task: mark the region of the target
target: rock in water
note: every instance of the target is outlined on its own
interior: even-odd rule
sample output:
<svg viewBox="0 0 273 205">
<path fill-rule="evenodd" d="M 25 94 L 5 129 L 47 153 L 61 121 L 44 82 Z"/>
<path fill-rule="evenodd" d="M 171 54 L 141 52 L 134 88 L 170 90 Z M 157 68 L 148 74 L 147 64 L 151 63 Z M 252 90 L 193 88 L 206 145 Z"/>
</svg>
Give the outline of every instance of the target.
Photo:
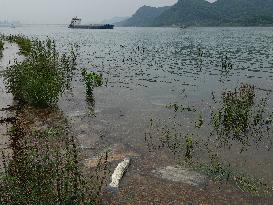
<svg viewBox="0 0 273 205">
<path fill-rule="evenodd" d="M 161 178 L 176 182 L 180 182 L 188 184 L 192 186 L 196 186 L 205 185 L 207 182 L 207 177 L 193 170 L 186 168 L 178 166 L 176 167 L 168 166 L 166 167 L 161 169 L 155 170 L 153 172 L 156 176 Z"/>
<path fill-rule="evenodd" d="M 110 184 L 109 185 L 110 188 L 117 188 L 119 187 L 119 183 L 124 174 L 128 167 L 130 163 L 130 158 L 125 158 L 122 162 L 118 164 L 118 165 L 114 171 L 111 178 L 112 178 L 112 180 Z"/>
</svg>

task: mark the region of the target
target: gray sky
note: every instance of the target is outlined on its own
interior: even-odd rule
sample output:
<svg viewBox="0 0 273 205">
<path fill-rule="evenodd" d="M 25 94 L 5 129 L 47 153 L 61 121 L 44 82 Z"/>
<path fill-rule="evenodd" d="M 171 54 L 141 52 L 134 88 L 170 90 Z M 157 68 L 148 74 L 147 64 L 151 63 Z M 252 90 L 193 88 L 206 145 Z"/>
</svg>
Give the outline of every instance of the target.
<svg viewBox="0 0 273 205">
<path fill-rule="evenodd" d="M 177 0 L 0 0 L 0 20 L 18 20 L 24 23 L 68 23 L 74 15 L 83 18 L 83 22 L 97 22 L 117 16 L 121 17 L 126 16 L 130 16 L 140 7 L 144 5 L 155 6 L 160 6 L 171 5 L 177 2 Z"/>
</svg>

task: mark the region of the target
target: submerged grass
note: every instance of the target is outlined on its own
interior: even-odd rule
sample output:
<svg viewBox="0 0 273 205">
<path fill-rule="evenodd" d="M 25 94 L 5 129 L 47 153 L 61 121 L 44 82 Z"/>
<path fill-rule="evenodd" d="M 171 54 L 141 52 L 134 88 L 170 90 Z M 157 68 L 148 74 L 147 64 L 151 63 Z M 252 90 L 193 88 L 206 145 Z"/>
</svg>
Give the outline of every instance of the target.
<svg viewBox="0 0 273 205">
<path fill-rule="evenodd" d="M 219 135 L 225 135 L 232 134 L 235 138 L 240 138 L 240 136 L 245 134 L 249 126 L 250 115 L 251 109 L 254 104 L 254 100 L 255 96 L 254 86 L 246 85 L 242 84 L 239 90 L 224 92 L 223 95 L 223 107 L 219 111 L 214 113 L 213 118 L 213 125 Z"/>
<path fill-rule="evenodd" d="M 241 190 L 255 196 L 269 197 L 273 196 L 273 187 L 271 182 L 264 183 L 263 179 L 253 177 L 246 172 L 242 172 L 232 164 L 223 161 L 220 157 L 225 153 L 221 150 L 229 151 L 234 151 L 233 155 L 239 158 L 241 153 L 251 148 L 263 148 L 266 143 L 265 151 L 269 151 L 272 144 L 272 115 L 271 111 L 266 109 L 266 105 L 268 97 L 268 91 L 265 96 L 259 96 L 254 86 L 247 84 L 241 84 L 239 88 L 229 91 L 224 91 L 218 102 L 213 94 L 213 101 L 215 104 L 209 106 L 208 112 L 194 112 L 190 113 L 196 120 L 189 121 L 189 125 L 176 120 L 186 114 L 177 111 L 191 111 L 194 109 L 186 109 L 176 103 L 165 106 L 169 109 L 174 110 L 174 115 L 172 119 L 170 116 L 168 120 L 151 120 L 149 131 L 145 133 L 145 140 L 150 151 L 167 148 L 174 154 L 176 159 L 181 163 L 207 175 L 214 180 L 227 181 L 235 185 Z M 241 148 L 238 153 L 237 148 Z M 234 146 L 235 150 L 231 147 Z"/>
<path fill-rule="evenodd" d="M 230 182 L 235 185 L 243 192 L 249 193 L 254 196 L 258 196 L 263 197 L 272 196 L 273 194 L 273 186 L 268 185 L 270 184 L 265 183 L 261 180 L 244 173 L 232 170 L 230 166 L 223 165 L 223 164 L 217 161 L 212 161 L 211 163 L 207 164 L 199 164 L 195 166 L 191 165 L 195 170 L 205 174 L 211 178 L 212 179 L 218 181 L 226 181 Z"/>
<path fill-rule="evenodd" d="M 211 113 L 212 118 L 211 123 L 213 129 L 216 133 L 219 140 L 226 144 L 230 141 L 235 140 L 243 145 L 242 149 L 246 148 L 247 146 L 251 144 L 251 141 L 258 141 L 263 135 L 268 134 L 270 130 L 271 118 L 266 117 L 265 107 L 267 98 L 260 99 L 256 98 L 255 87 L 251 85 L 247 84 L 241 84 L 238 90 L 224 92 L 222 95 L 221 107 L 217 110 Z M 260 136 L 257 139 L 257 134 Z"/>
</svg>

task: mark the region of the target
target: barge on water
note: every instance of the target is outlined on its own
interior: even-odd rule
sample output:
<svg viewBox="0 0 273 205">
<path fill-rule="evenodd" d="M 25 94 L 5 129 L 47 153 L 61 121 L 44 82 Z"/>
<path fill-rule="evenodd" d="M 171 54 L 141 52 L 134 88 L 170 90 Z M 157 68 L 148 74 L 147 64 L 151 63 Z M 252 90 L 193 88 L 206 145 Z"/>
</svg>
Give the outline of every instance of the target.
<svg viewBox="0 0 273 205">
<path fill-rule="evenodd" d="M 76 17 L 72 19 L 70 24 L 68 28 L 77 29 L 113 29 L 114 27 L 114 25 L 106 24 L 98 24 L 82 25 L 81 23 L 81 19 Z"/>
</svg>

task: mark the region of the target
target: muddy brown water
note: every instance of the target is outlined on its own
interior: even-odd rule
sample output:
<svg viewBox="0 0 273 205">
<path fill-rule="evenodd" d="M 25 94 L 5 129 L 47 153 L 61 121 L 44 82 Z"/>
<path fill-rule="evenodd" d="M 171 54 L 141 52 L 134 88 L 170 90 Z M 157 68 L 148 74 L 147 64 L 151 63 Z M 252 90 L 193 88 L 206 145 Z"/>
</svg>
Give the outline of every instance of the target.
<svg viewBox="0 0 273 205">
<path fill-rule="evenodd" d="M 180 157 L 174 155 L 167 149 L 159 149 L 149 150 L 144 134 L 151 131 L 149 127 L 151 119 L 158 122 L 158 128 L 166 127 L 184 135 L 188 133 L 195 133 L 197 141 L 203 142 L 202 139 L 209 137 L 209 130 L 205 128 L 197 131 L 192 125 L 200 111 L 207 119 L 210 115 L 211 107 L 217 107 L 212 98 L 212 93 L 219 100 L 223 91 L 236 88 L 242 83 L 247 83 L 257 86 L 257 96 L 264 97 L 268 91 L 272 91 L 273 69 L 273 28 L 191 28 L 183 30 L 174 28 L 117 28 L 112 31 L 82 30 L 70 30 L 63 26 L 26 26 L 15 29 L 1 28 L 0 33 L 13 34 L 21 33 L 28 36 L 44 39 L 48 36 L 55 39 L 61 52 L 68 50 L 71 43 L 79 46 L 78 68 L 102 73 L 107 85 L 95 89 L 93 105 L 86 103 L 85 87 L 81 79 L 80 71 L 74 76 L 73 89 L 62 97 L 58 105 L 70 123 L 72 132 L 77 138 L 85 160 L 92 167 L 96 156 L 110 149 L 111 168 L 112 172 L 116 164 L 128 155 L 132 158 L 131 166 L 122 181 L 119 191 L 114 193 L 105 191 L 103 204 L 268 204 L 272 202 L 270 198 L 264 199 L 243 192 L 234 184 L 217 182 L 210 180 L 206 187 L 196 187 L 155 177 L 152 173 L 155 169 L 168 166 L 174 166 L 181 161 Z M 246 152 L 240 153 L 240 143 L 232 140 L 232 147 L 217 150 L 224 162 L 228 162 L 235 169 L 261 179 L 270 185 L 273 181 L 273 162 L 271 146 L 267 139 L 258 144 L 253 143 Z M 198 112 L 196 113 L 186 112 L 176 113 L 165 106 L 173 103 L 181 104 L 185 106 L 193 106 Z M 221 66 L 222 60 L 226 55 L 233 66 L 231 70 L 223 70 Z M 272 113 L 272 92 L 268 92 L 267 111 Z M 196 157 L 206 161 L 206 150 L 196 150 Z M 161 132 L 153 132 L 153 143 L 157 144 Z M 8 56 L 13 56 L 11 47 L 9 52 Z M 219 142 L 211 140 L 213 145 Z M 2 68 L 7 65 L 2 61 Z"/>
</svg>

